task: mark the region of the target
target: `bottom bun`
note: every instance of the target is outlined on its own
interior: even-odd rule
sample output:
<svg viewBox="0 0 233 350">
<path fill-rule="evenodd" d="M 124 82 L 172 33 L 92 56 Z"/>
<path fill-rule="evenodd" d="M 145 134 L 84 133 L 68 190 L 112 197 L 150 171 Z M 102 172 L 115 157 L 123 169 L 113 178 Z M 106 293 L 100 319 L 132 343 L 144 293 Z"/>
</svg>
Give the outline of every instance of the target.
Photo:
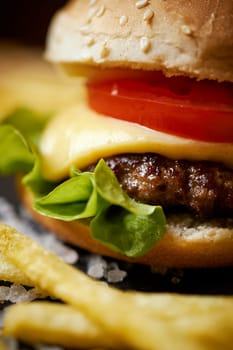
<svg viewBox="0 0 233 350">
<path fill-rule="evenodd" d="M 167 231 L 161 240 L 144 256 L 135 258 L 129 258 L 121 254 L 115 252 L 92 238 L 88 225 L 86 225 L 79 221 L 67 222 L 47 217 L 40 214 L 32 208 L 33 196 L 31 192 L 20 184 L 18 187 L 20 196 L 24 204 L 29 210 L 37 221 L 65 241 L 94 253 L 112 257 L 129 262 L 146 264 L 157 267 L 177 268 L 194 267 L 210 267 L 233 266 L 233 219 L 215 220 L 208 222 L 198 222 L 190 216 L 186 215 L 174 215 L 168 218 Z"/>
</svg>

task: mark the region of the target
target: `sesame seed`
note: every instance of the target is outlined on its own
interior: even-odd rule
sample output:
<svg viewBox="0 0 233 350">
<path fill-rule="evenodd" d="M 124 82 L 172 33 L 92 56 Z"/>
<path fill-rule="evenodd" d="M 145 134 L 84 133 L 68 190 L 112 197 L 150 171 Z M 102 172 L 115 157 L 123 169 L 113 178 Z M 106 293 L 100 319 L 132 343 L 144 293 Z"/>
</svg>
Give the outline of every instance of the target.
<svg viewBox="0 0 233 350">
<path fill-rule="evenodd" d="M 104 58 L 108 56 L 110 52 L 110 50 L 107 46 L 107 43 L 105 42 L 102 47 L 100 55 L 101 55 L 101 58 Z"/>
<path fill-rule="evenodd" d="M 96 7 L 91 7 L 93 8 L 90 8 L 88 12 L 87 17 L 88 22 L 90 22 L 96 14 L 98 10 L 97 9 Z"/>
<path fill-rule="evenodd" d="M 96 4 L 96 0 L 89 0 L 89 5 L 92 6 L 95 4 Z"/>
<path fill-rule="evenodd" d="M 81 26 L 80 29 L 81 34 L 87 34 L 89 31 L 89 27 L 85 25 L 83 26 Z"/>
<path fill-rule="evenodd" d="M 92 58 L 90 54 L 91 53 L 83 52 L 82 53 L 82 61 L 86 62 L 90 62 Z"/>
<path fill-rule="evenodd" d="M 192 32 L 191 28 L 187 25 L 183 25 L 181 28 L 182 32 L 187 35 L 190 35 Z"/>
<path fill-rule="evenodd" d="M 138 9 L 140 9 L 148 5 L 149 1 L 147 0 L 138 0 L 135 5 L 137 8 Z"/>
<path fill-rule="evenodd" d="M 124 26 L 128 21 L 128 17 L 124 15 L 123 15 L 119 18 L 119 22 L 120 26 Z"/>
<path fill-rule="evenodd" d="M 140 47 L 143 52 L 146 53 L 150 50 L 151 46 L 150 40 L 146 37 L 142 37 L 140 40 Z"/>
<path fill-rule="evenodd" d="M 154 14 L 154 11 L 152 9 L 148 8 L 144 13 L 143 17 L 144 21 L 150 22 L 149 21 L 153 18 Z"/>
<path fill-rule="evenodd" d="M 88 46 L 92 46 L 95 42 L 94 38 L 89 36 L 88 35 L 85 39 L 85 41 L 87 45 Z"/>
<path fill-rule="evenodd" d="M 97 9 L 96 16 L 99 17 L 100 17 L 104 14 L 105 10 L 105 6 L 103 5 L 102 4 L 98 10 Z"/>
</svg>

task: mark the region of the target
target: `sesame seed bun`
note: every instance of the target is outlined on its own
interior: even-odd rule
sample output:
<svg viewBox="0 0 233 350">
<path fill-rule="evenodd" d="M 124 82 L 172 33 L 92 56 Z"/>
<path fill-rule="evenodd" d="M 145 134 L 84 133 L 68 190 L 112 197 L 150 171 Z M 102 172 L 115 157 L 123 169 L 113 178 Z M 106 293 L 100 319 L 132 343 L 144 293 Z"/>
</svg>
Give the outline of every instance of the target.
<svg viewBox="0 0 233 350">
<path fill-rule="evenodd" d="M 155 0 L 137 0 L 133 1 L 119 0 L 73 0 L 56 14 L 50 26 L 47 42 L 46 58 L 50 61 L 63 67 L 67 73 L 74 76 L 83 71 L 90 78 L 91 72 L 100 70 L 101 78 L 105 77 L 104 72 L 115 72 L 118 76 L 118 69 L 126 71 L 129 75 L 136 72 L 143 75 L 147 71 L 159 70 L 164 72 L 166 76 L 180 75 L 202 79 L 211 79 L 221 82 L 226 81 L 233 82 L 233 0 L 224 0 L 220 2 L 216 0 L 179 0 L 175 1 Z M 217 220 L 202 222 L 186 214 L 167 216 L 167 230 L 163 238 L 143 257 L 130 259 L 111 250 L 92 238 L 88 225 L 78 221 L 66 222 L 49 218 L 36 213 L 32 208 L 32 196 L 29 191 L 21 187 L 20 192 L 25 205 L 30 209 L 37 220 L 57 234 L 63 239 L 78 246 L 94 252 L 128 261 L 157 266 L 174 267 L 215 267 L 233 265 L 233 219 Z"/>
<path fill-rule="evenodd" d="M 72 74 L 78 66 L 116 67 L 149 70 L 161 70 L 167 75 L 186 75 L 190 77 L 214 79 L 220 81 L 233 81 L 233 0 L 214 1 L 192 0 L 188 1 L 182 0 L 173 1 L 151 0 L 126 1 L 122 0 L 103 0 L 89 1 L 73 1 L 56 14 L 49 31 L 46 56 L 49 60 L 61 64 Z"/>
<path fill-rule="evenodd" d="M 177 216 L 174 215 L 168 219 L 167 231 L 161 241 L 154 246 L 146 255 L 138 258 L 129 258 L 113 251 L 92 238 L 88 225 L 78 221 L 67 222 L 50 218 L 42 215 L 32 209 L 33 196 L 31 192 L 18 181 L 18 190 L 23 203 L 29 210 L 38 222 L 42 224 L 57 235 L 62 239 L 75 245 L 93 252 L 112 257 L 129 262 L 145 264 L 158 267 L 170 267 L 174 268 L 187 267 L 210 267 L 233 266 L 233 219 L 219 221 L 215 220 L 207 223 L 201 223 L 192 218 L 187 215 Z"/>
</svg>

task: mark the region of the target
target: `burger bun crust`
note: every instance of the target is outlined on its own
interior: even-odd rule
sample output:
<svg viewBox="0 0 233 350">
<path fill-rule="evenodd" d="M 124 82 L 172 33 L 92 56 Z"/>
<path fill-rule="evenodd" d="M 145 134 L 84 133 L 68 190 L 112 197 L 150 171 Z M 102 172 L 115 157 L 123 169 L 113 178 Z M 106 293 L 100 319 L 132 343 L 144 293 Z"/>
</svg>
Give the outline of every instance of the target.
<svg viewBox="0 0 233 350">
<path fill-rule="evenodd" d="M 48 60 L 63 65 L 70 74 L 75 75 L 77 67 L 91 67 L 96 66 L 104 68 L 122 68 L 138 70 L 162 70 L 167 76 L 178 75 L 184 75 L 201 79 L 213 79 L 219 81 L 233 81 L 233 0 L 224 0 L 220 2 L 216 0 L 209 1 L 203 0 L 187 0 L 168 1 L 160 0 L 140 1 L 110 0 L 87 1 L 73 0 L 56 14 L 49 29 L 46 54 Z"/>
</svg>

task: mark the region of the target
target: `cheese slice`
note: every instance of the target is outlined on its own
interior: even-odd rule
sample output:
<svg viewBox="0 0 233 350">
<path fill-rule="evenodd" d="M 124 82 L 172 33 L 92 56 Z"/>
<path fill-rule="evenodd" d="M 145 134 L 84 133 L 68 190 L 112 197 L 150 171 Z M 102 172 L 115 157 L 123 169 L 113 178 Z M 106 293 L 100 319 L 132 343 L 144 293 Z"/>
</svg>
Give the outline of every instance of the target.
<svg viewBox="0 0 233 350">
<path fill-rule="evenodd" d="M 88 108 L 87 104 L 83 101 L 78 105 L 71 107 L 51 120 L 41 140 L 40 149 L 42 157 L 42 167 L 44 176 L 50 180 L 59 180 L 65 177 L 69 174 L 70 167 L 74 165 L 78 168 L 82 169 L 104 157 L 110 156 L 115 154 L 130 153 L 140 153 L 149 152 L 158 153 L 173 159 L 205 160 L 216 161 L 224 163 L 233 169 L 233 144 L 223 143 L 214 143 L 198 141 L 188 139 L 170 135 L 143 127 L 137 124 L 131 123 L 100 115 Z"/>
</svg>

